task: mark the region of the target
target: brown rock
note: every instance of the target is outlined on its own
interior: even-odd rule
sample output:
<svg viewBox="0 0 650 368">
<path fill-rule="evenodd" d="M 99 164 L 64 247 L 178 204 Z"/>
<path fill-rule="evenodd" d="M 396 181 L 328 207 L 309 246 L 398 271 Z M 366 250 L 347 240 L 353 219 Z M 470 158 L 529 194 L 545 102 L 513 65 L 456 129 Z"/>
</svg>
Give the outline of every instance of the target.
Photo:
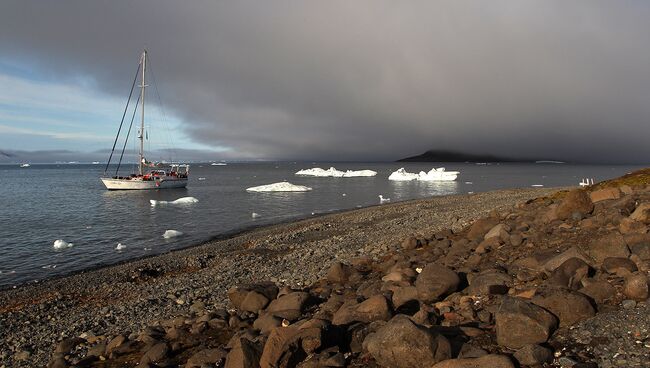
<svg viewBox="0 0 650 368">
<path fill-rule="evenodd" d="M 370 353 L 379 365 L 387 367 L 410 368 L 429 367 L 438 362 L 451 357 L 451 346 L 448 340 L 443 336 L 414 323 L 406 315 L 397 315 L 374 333 L 367 336 L 363 343 L 364 349 Z"/>
<path fill-rule="evenodd" d="M 502 368 L 516 368 L 512 362 L 508 357 L 504 355 L 491 354 L 476 358 L 452 359 L 443 361 L 432 366 L 431 368 Z"/>
<path fill-rule="evenodd" d="M 168 344 L 163 342 L 161 343 L 157 343 L 147 350 L 140 360 L 140 364 L 155 363 L 162 361 L 167 358 L 167 356 L 170 350 Z"/>
<path fill-rule="evenodd" d="M 292 321 L 297 320 L 301 315 L 310 297 L 309 293 L 305 292 L 292 292 L 272 301 L 267 308 L 267 312 L 277 317 L 286 319 Z"/>
<path fill-rule="evenodd" d="M 644 223 L 637 221 L 631 219 L 626 217 L 621 220 L 618 229 L 623 234 L 644 234 L 648 232 L 648 228 Z"/>
<path fill-rule="evenodd" d="M 69 365 L 61 354 L 57 354 L 50 360 L 47 366 L 47 368 L 65 368 L 69 367 Z"/>
<path fill-rule="evenodd" d="M 593 299 L 596 303 L 601 304 L 610 299 L 615 295 L 616 291 L 614 287 L 608 282 L 604 281 L 591 281 L 578 292 L 584 294 Z"/>
<path fill-rule="evenodd" d="M 518 246 L 522 244 L 524 238 L 523 237 L 521 234 L 511 234 L 509 238 L 509 241 L 512 246 Z"/>
<path fill-rule="evenodd" d="M 510 348 L 516 349 L 528 344 L 545 343 L 557 326 L 557 318 L 544 309 L 536 305 L 518 298 L 506 297 L 502 302 L 495 316 L 496 322 L 496 332 L 498 344 Z"/>
<path fill-rule="evenodd" d="M 552 350 L 542 346 L 534 344 L 530 344 L 523 347 L 516 352 L 515 351 L 514 357 L 521 365 L 536 366 L 541 365 L 545 363 L 549 363 L 554 359 L 554 355 Z"/>
<path fill-rule="evenodd" d="M 466 237 L 471 240 L 477 240 L 479 241 L 483 239 L 485 235 L 489 231 L 500 222 L 494 218 L 484 218 L 476 221 L 472 224 Z"/>
<path fill-rule="evenodd" d="M 265 308 L 269 303 L 269 299 L 265 296 L 255 291 L 249 291 L 244 298 L 241 303 L 239 307 L 240 310 L 245 311 L 256 313 L 261 310 Z"/>
<path fill-rule="evenodd" d="M 596 312 L 588 298 L 581 293 L 559 288 L 555 289 L 545 289 L 538 293 L 531 301 L 535 304 L 540 306 L 549 311 L 558 318 L 560 327 L 570 326 L 580 321 L 588 318 L 594 316 Z"/>
<path fill-rule="evenodd" d="M 599 264 L 601 264 L 607 257 L 619 257 L 628 258 L 630 254 L 629 249 L 623 237 L 620 233 L 615 232 L 604 236 L 595 238 L 589 245 L 589 246 L 586 250 L 587 254 Z"/>
<path fill-rule="evenodd" d="M 337 325 L 345 325 L 354 322 L 360 322 L 369 323 L 374 321 L 383 320 L 385 321 L 391 318 L 391 313 L 390 308 L 386 299 L 383 295 L 376 295 L 358 304 L 355 300 L 344 303 L 334 315 L 332 319 L 332 324 Z"/>
<path fill-rule="evenodd" d="M 610 274 L 614 274 L 625 275 L 637 271 L 637 267 L 635 263 L 628 258 L 616 257 L 608 257 L 603 261 L 602 268 L 604 271 Z"/>
<path fill-rule="evenodd" d="M 624 295 L 631 299 L 638 301 L 643 301 L 649 298 L 649 293 L 648 278 L 643 274 L 639 273 L 630 276 L 626 278 L 623 291 Z"/>
<path fill-rule="evenodd" d="M 264 335 L 269 334 L 271 330 L 281 325 L 282 319 L 275 316 L 269 313 L 265 312 L 260 314 L 258 318 L 253 322 L 253 328 L 260 331 Z"/>
<path fill-rule="evenodd" d="M 479 295 L 502 294 L 507 294 L 509 287 L 509 285 L 512 281 L 512 277 L 505 273 L 494 269 L 489 269 L 481 272 L 469 280 L 469 286 L 466 290 L 469 295 Z"/>
<path fill-rule="evenodd" d="M 586 253 L 576 247 L 572 247 L 562 253 L 552 257 L 546 260 L 543 264 L 543 268 L 547 271 L 551 272 L 561 265 L 566 261 L 571 258 L 578 258 L 582 260 L 586 263 L 590 264 L 591 260 Z"/>
<path fill-rule="evenodd" d="M 640 203 L 636 208 L 632 214 L 631 213 L 629 217 L 632 221 L 633 220 L 641 222 L 645 224 L 649 224 L 650 222 L 650 203 Z"/>
<path fill-rule="evenodd" d="M 74 338 L 67 338 L 60 341 L 57 345 L 54 351 L 54 353 L 58 353 L 67 354 L 71 352 L 74 348 L 85 341 L 84 339 L 76 337 L 72 337 Z"/>
<path fill-rule="evenodd" d="M 581 259 L 573 257 L 568 259 L 564 262 L 552 272 L 548 280 L 549 284 L 557 286 L 567 287 L 571 289 L 576 290 L 582 286 L 581 282 L 583 278 L 587 277 L 590 269 L 589 265 Z"/>
<path fill-rule="evenodd" d="M 351 266 L 339 262 L 335 262 L 330 268 L 327 275 L 327 281 L 334 283 L 344 283 L 350 280 L 356 279 L 360 276 L 358 272 Z"/>
<path fill-rule="evenodd" d="M 261 347 L 257 344 L 245 338 L 239 338 L 232 344 L 232 348 L 226 357 L 225 368 L 256 368 L 260 367 L 260 357 L 262 353 Z"/>
<path fill-rule="evenodd" d="M 121 345 L 127 340 L 125 336 L 123 335 L 118 335 L 112 339 L 111 340 L 107 345 L 106 350 L 106 354 L 109 355 L 113 352 L 113 350 Z"/>
<path fill-rule="evenodd" d="M 415 285 L 418 292 L 418 296 L 420 300 L 426 303 L 430 303 L 436 301 L 441 297 L 457 290 L 460 280 L 457 274 L 447 267 L 434 263 L 428 263 L 422 270 L 416 280 Z"/>
<path fill-rule="evenodd" d="M 406 287 L 400 287 L 394 290 L 392 297 L 393 306 L 397 309 L 411 301 L 417 300 L 418 294 L 416 287 L 412 286 L 408 286 Z"/>
<path fill-rule="evenodd" d="M 260 358 L 259 365 L 261 368 L 292 367 L 298 362 L 303 360 L 308 355 L 314 353 L 317 349 L 321 347 L 324 331 L 328 326 L 325 321 L 313 319 L 303 321 L 285 328 L 277 328 L 272 331 L 267 340 Z"/>
<path fill-rule="evenodd" d="M 556 213 L 559 219 L 564 220 L 572 217 L 575 213 L 579 213 L 583 217 L 593 211 L 594 206 L 588 194 L 583 189 L 577 189 L 569 191 L 557 208 Z"/>
<path fill-rule="evenodd" d="M 269 301 L 275 299 L 278 293 L 278 288 L 274 283 L 270 282 L 262 282 L 260 283 L 243 285 L 232 288 L 228 290 L 228 296 L 232 304 L 235 308 L 240 309 L 241 304 L 248 295 L 249 291 L 254 291 L 266 297 Z"/>
<path fill-rule="evenodd" d="M 604 189 L 596 190 L 590 193 L 591 202 L 595 203 L 607 200 L 615 199 L 619 199 L 621 196 L 621 191 L 617 188 L 606 188 Z"/>
<path fill-rule="evenodd" d="M 510 229 L 506 224 L 500 223 L 493 227 L 488 231 L 484 237 L 484 241 L 485 240 L 492 238 L 497 238 L 504 242 L 508 240 L 509 240 L 509 233 Z"/>
<path fill-rule="evenodd" d="M 410 237 L 406 239 L 401 243 L 401 248 L 405 250 L 412 250 L 417 248 L 422 245 L 421 244 L 421 243 L 417 238 L 413 237 Z"/>
<path fill-rule="evenodd" d="M 185 368 L 196 368 L 200 367 L 205 364 L 215 364 L 220 362 L 225 359 L 227 354 L 225 350 L 218 348 L 214 348 L 212 349 L 204 349 L 196 353 L 189 358 L 186 363 Z"/>
</svg>

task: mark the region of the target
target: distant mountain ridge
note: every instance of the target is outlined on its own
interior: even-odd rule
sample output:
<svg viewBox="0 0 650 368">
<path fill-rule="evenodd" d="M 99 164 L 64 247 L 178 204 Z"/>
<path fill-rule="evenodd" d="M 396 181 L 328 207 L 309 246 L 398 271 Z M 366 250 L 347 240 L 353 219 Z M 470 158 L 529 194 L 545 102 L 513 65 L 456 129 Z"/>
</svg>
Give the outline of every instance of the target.
<svg viewBox="0 0 650 368">
<path fill-rule="evenodd" d="M 472 154 L 442 150 L 429 150 L 422 154 L 404 158 L 397 160 L 397 162 L 535 162 L 541 160 L 533 159 L 527 159 L 503 157 L 494 155 L 486 155 Z"/>
</svg>

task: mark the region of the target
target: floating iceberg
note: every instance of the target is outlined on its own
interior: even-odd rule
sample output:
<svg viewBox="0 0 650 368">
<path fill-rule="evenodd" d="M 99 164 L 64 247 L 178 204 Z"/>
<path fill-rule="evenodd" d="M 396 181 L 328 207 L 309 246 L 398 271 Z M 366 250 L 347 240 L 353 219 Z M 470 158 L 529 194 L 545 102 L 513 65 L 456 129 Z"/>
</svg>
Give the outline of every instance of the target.
<svg viewBox="0 0 650 368">
<path fill-rule="evenodd" d="M 389 180 L 396 181 L 410 181 L 414 180 L 425 181 L 455 181 L 459 173 L 458 171 L 445 171 L 445 168 L 433 168 L 428 172 L 420 171 L 418 174 L 406 172 L 404 168 L 400 168 L 389 176 Z"/>
<path fill-rule="evenodd" d="M 194 197 L 183 197 L 172 201 L 168 201 L 150 200 L 151 206 L 163 205 L 170 204 L 174 205 L 181 204 L 186 204 L 197 203 L 198 201 L 199 200 Z"/>
<path fill-rule="evenodd" d="M 344 172 L 332 167 L 328 169 L 314 168 L 301 170 L 295 173 L 295 175 L 302 176 L 327 177 L 372 177 L 377 175 L 377 172 L 370 170 L 357 170 L 359 171 L 348 170 Z"/>
<path fill-rule="evenodd" d="M 119 251 L 120 250 L 122 250 L 126 248 L 126 246 L 120 243 L 118 243 L 115 249 Z"/>
<path fill-rule="evenodd" d="M 175 230 L 166 230 L 164 234 L 163 233 L 163 238 L 168 239 L 176 237 L 183 235 L 183 233 L 179 231 Z"/>
<path fill-rule="evenodd" d="M 59 239 L 57 240 L 55 240 L 53 244 L 53 248 L 58 250 L 60 249 L 64 249 L 73 247 L 73 243 L 69 243 L 63 240 Z"/>
<path fill-rule="evenodd" d="M 251 216 L 253 219 L 261 217 L 260 216 L 258 213 L 254 212 L 252 212 Z"/>
<path fill-rule="evenodd" d="M 212 165 L 210 166 L 226 166 L 227 164 L 228 163 L 220 162 L 214 162 L 210 164 Z"/>
<path fill-rule="evenodd" d="M 247 188 L 246 191 L 253 192 L 303 192 L 310 191 L 313 189 L 305 186 L 295 185 L 288 182 L 279 182 L 277 183 Z"/>
</svg>

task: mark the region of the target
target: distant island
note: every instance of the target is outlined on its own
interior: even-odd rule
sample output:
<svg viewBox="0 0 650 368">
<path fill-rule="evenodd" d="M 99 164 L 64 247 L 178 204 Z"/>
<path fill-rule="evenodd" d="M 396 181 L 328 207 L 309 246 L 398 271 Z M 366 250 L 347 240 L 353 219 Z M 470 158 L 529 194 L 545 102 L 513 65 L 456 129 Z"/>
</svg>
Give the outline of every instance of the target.
<svg viewBox="0 0 650 368">
<path fill-rule="evenodd" d="M 514 158 L 491 155 L 485 155 L 464 153 L 444 150 L 429 150 L 422 154 L 404 158 L 397 160 L 397 162 L 475 162 L 479 163 L 486 162 L 506 162 L 547 163 L 564 163 L 563 161 L 534 159 L 526 158 Z"/>
</svg>

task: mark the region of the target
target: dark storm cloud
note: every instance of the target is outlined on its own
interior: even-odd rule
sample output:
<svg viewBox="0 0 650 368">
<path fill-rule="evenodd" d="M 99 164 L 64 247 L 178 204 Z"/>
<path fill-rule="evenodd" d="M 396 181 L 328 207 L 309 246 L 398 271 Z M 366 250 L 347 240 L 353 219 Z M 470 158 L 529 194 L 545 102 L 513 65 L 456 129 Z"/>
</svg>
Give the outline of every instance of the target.
<svg viewBox="0 0 650 368">
<path fill-rule="evenodd" d="M 164 103 L 185 121 L 184 127 L 195 141 L 209 145 L 230 147 L 232 156 L 303 159 L 396 159 L 432 148 L 515 156 L 542 157 L 588 161 L 644 162 L 650 153 L 647 139 L 650 110 L 650 3 L 639 1 L 324 1 L 229 1 L 4 1 L 0 7 L 0 57 L 23 60 L 53 79 L 93 80 L 92 87 L 118 96 L 126 94 L 141 47 L 148 47 Z"/>
</svg>

